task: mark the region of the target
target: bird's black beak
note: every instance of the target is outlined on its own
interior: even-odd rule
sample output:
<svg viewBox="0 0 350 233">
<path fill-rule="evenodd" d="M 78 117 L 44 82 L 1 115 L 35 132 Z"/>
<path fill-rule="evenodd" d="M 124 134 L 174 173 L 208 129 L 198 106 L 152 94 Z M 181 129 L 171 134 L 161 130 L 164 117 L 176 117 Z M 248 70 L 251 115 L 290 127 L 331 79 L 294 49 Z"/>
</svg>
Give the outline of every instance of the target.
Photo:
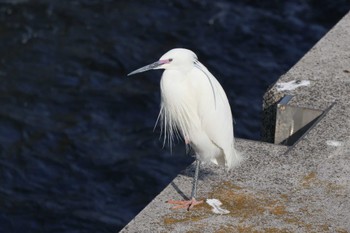
<svg viewBox="0 0 350 233">
<path fill-rule="evenodd" d="M 166 64 L 170 62 L 169 60 L 160 60 L 158 61 L 157 61 L 153 63 L 140 68 L 128 74 L 128 76 L 133 75 L 137 73 L 139 73 L 144 72 L 149 70 L 154 69 L 160 68 L 161 65 Z"/>
</svg>

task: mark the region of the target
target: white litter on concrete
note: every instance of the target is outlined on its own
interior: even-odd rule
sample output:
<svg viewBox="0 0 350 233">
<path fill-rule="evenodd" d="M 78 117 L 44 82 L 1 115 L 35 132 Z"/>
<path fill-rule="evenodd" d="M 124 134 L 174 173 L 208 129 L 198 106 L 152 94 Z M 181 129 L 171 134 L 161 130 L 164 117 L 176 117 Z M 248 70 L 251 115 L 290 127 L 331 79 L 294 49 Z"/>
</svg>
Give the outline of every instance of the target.
<svg viewBox="0 0 350 233">
<path fill-rule="evenodd" d="M 338 147 L 342 145 L 342 142 L 333 140 L 328 140 L 327 139 L 326 144 L 330 146 Z"/>
<path fill-rule="evenodd" d="M 310 81 L 308 80 L 293 80 L 293 81 L 282 83 L 277 83 L 276 86 L 277 90 L 280 91 L 288 91 L 293 90 L 297 88 L 302 86 L 306 86 L 310 85 Z"/>
<path fill-rule="evenodd" d="M 206 203 L 213 207 L 212 210 L 215 214 L 227 214 L 231 212 L 227 210 L 220 207 L 222 205 L 221 201 L 220 201 L 217 199 L 208 199 L 207 198 Z"/>
</svg>

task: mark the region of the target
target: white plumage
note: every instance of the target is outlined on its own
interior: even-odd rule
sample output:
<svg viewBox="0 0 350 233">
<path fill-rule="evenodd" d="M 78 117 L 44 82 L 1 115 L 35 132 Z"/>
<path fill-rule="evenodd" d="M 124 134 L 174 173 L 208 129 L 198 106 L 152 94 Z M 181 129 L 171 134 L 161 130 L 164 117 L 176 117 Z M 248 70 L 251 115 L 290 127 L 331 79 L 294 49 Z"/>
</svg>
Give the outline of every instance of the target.
<svg viewBox="0 0 350 233">
<path fill-rule="evenodd" d="M 161 106 L 160 115 L 162 131 L 164 135 L 164 140 L 171 144 L 174 137 L 179 133 L 188 141 L 195 152 L 198 159 L 205 162 L 210 161 L 230 169 L 239 164 L 242 159 L 241 155 L 235 150 L 234 143 L 232 115 L 229 103 L 224 90 L 216 79 L 198 60 L 196 55 L 190 50 L 180 48 L 171 50 L 160 58 L 161 61 L 172 59 L 170 63 L 164 64 L 161 68 L 165 69 L 161 79 Z"/>
<path fill-rule="evenodd" d="M 156 62 L 131 72 L 129 75 L 146 71 L 152 69 L 164 69 L 160 84 L 161 90 L 161 107 L 157 122 L 160 118 L 162 133 L 164 136 L 164 143 L 169 143 L 170 147 L 175 137 L 182 136 L 185 140 L 186 144 L 191 146 L 196 154 L 196 169 L 194 177 L 191 200 L 187 201 L 169 201 L 169 203 L 176 204 L 175 208 L 180 208 L 184 207 L 188 209 L 203 202 L 195 200 L 200 161 L 207 162 L 209 161 L 230 169 L 238 165 L 242 160 L 242 156 L 236 151 L 234 143 L 232 114 L 227 97 L 222 87 L 213 75 L 209 72 L 207 68 L 198 61 L 196 54 L 187 49 L 177 48 L 169 51 L 165 54 Z"/>
</svg>

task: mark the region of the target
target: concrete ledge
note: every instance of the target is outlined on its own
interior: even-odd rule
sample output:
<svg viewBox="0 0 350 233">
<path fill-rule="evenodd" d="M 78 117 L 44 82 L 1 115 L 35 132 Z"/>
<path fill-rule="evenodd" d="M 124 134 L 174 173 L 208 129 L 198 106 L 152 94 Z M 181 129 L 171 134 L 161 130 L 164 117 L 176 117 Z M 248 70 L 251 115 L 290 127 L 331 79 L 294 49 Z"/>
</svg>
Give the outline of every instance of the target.
<svg viewBox="0 0 350 233">
<path fill-rule="evenodd" d="M 142 211 L 126 226 L 122 232 L 174 232 L 201 231 L 202 227 L 207 232 L 213 232 L 223 227 L 232 227 L 238 224 L 242 221 L 251 221 L 251 217 L 260 215 L 261 211 L 265 208 L 265 204 L 270 205 L 273 200 L 273 195 L 278 196 L 286 190 L 272 188 L 279 183 L 285 183 L 278 176 L 283 176 L 279 172 L 281 165 L 276 159 L 282 158 L 283 153 L 287 150 L 287 147 L 245 140 L 238 140 L 238 147 L 246 155 L 250 156 L 247 161 L 240 168 L 228 173 L 219 167 L 210 164 L 206 164 L 202 166 L 200 174 L 198 195 L 199 199 L 215 198 L 224 203 L 223 208 L 228 209 L 231 213 L 228 215 L 217 215 L 212 213 L 210 205 L 204 204 L 192 211 L 180 210 L 172 211 L 166 201 L 170 199 L 175 199 L 180 200 L 189 197 L 191 190 L 191 184 L 194 170 L 194 166 L 192 165 L 176 178 Z M 272 183 L 270 179 L 263 178 L 267 176 L 274 177 Z M 275 190 L 277 194 L 271 194 L 271 189 Z M 271 201 L 267 201 L 270 197 Z"/>
<path fill-rule="evenodd" d="M 214 198 L 219 200 L 223 203 L 222 208 L 229 210 L 230 214 L 222 215 L 214 214 L 208 204 L 204 204 L 193 210 L 188 212 L 184 210 L 171 210 L 166 202 L 170 199 L 181 199 L 189 197 L 194 166 L 191 166 L 181 174 L 123 229 L 122 232 L 252 232 L 256 231 L 261 232 L 347 232 L 350 228 L 348 211 L 350 207 L 348 200 L 349 196 L 349 185 L 345 183 L 334 181 L 332 176 L 339 172 L 331 172 L 329 168 L 335 166 L 334 161 L 320 160 L 306 154 L 287 156 L 288 147 L 244 140 L 238 140 L 238 146 L 249 158 L 241 167 L 230 173 L 226 173 L 214 165 L 204 165 L 201 171 L 198 198 L 203 199 Z M 336 166 L 341 166 L 343 162 L 339 160 Z"/>
<path fill-rule="evenodd" d="M 278 101 L 287 94 L 294 97 L 287 103 L 293 106 L 328 111 L 313 124 L 306 134 L 290 147 L 246 140 L 237 140 L 237 148 L 246 155 L 247 159 L 240 167 L 230 173 L 226 173 L 214 165 L 207 164 L 201 168 L 198 193 L 200 199 L 216 198 L 223 203 L 222 208 L 231 212 L 227 214 L 215 214 L 209 204 L 203 204 L 188 212 L 184 210 L 170 210 L 166 200 L 187 198 L 190 193 L 193 170 L 192 165 L 176 178 L 142 211 L 120 232 L 340 232 L 350 232 L 350 98 L 350 14 L 348 14 L 323 38 L 285 75 L 267 92 L 268 99 L 265 99 L 265 108 L 269 108 L 270 112 L 276 111 Z M 268 134 L 273 137 L 273 133 Z"/>
</svg>

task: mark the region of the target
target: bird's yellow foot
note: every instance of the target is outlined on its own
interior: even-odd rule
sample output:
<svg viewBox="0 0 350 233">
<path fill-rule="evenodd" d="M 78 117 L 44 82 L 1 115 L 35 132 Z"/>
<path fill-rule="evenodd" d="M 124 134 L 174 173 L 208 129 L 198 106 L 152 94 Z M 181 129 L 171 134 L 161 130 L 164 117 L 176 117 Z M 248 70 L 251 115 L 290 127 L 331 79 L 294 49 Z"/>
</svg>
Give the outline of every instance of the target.
<svg viewBox="0 0 350 233">
<path fill-rule="evenodd" d="M 194 198 L 190 199 L 192 200 L 183 201 L 179 201 L 171 200 L 167 201 L 167 203 L 176 205 L 171 208 L 174 209 L 181 209 L 183 208 L 188 210 L 186 211 L 188 211 L 194 207 L 196 205 L 198 205 L 204 202 L 202 201 L 198 201 Z"/>
</svg>

